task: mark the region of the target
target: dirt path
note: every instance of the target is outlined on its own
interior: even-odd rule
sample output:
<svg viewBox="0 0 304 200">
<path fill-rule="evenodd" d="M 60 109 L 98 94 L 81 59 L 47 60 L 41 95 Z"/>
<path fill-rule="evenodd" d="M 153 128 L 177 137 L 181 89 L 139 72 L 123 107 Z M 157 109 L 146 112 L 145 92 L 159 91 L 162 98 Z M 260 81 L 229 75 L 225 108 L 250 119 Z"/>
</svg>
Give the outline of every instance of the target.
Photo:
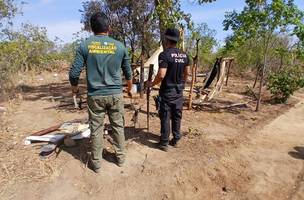
<svg viewBox="0 0 304 200">
<path fill-rule="evenodd" d="M 264 105 L 261 112 L 255 113 L 250 109 L 225 111 L 221 112 L 205 112 L 185 111 L 182 132 L 186 134 L 182 141 L 182 148 L 171 149 L 166 153 L 158 150 L 153 147 L 158 138 L 159 128 L 159 121 L 156 117 L 151 119 L 151 134 L 140 128 L 135 131 L 131 128 L 126 129 L 128 156 L 126 164 L 123 168 L 119 168 L 113 163 L 111 158 L 107 158 L 102 161 L 103 173 L 96 175 L 85 167 L 84 151 L 81 144 L 73 148 L 63 148 L 59 155 L 44 161 L 39 160 L 38 153 L 40 147 L 26 147 L 22 145 L 24 137 L 34 130 L 38 130 L 60 122 L 86 116 L 86 111 L 60 110 L 51 109 L 46 112 L 43 108 L 56 105 L 56 102 L 42 101 L 41 97 L 55 93 L 62 94 L 62 91 L 69 91 L 69 83 L 61 84 L 56 80 L 56 84 L 38 85 L 23 97 L 22 101 L 13 104 L 13 112 L 6 114 L 7 127 L 0 135 L 0 175 L 5 181 L 0 180 L 0 199 L 15 199 L 48 200 L 61 199 L 65 200 L 76 199 L 111 199 L 115 200 L 168 199 L 180 200 L 189 199 L 213 199 L 217 200 L 256 199 L 299 200 L 304 199 L 304 95 L 303 91 L 295 96 L 301 102 L 284 113 L 292 105 Z M 234 91 L 239 88 L 231 84 L 230 88 L 222 93 L 222 100 L 232 94 L 237 94 L 238 98 L 243 96 L 243 91 Z M 131 126 L 130 120 L 133 113 L 129 110 L 126 114 L 127 126 Z M 145 125 L 145 115 L 140 115 L 141 128 Z"/>
<path fill-rule="evenodd" d="M 241 157 L 249 163 L 250 173 L 254 175 L 250 183 L 246 196 L 252 197 L 248 199 L 304 199 L 304 161 L 303 163 L 304 155 L 304 99 L 302 94 L 301 102 L 287 112 L 276 119 L 259 131 L 257 136 L 251 137 L 249 143 L 240 147 L 237 151 L 236 155 Z"/>
<path fill-rule="evenodd" d="M 173 150 L 167 153 L 136 142 L 136 138 L 128 141 L 128 160 L 124 168 L 117 167 L 112 162 L 103 161 L 103 172 L 97 176 L 89 170 L 78 160 L 71 156 L 65 156 L 66 161 L 61 170 L 50 182 L 35 182 L 18 185 L 5 194 L 12 199 L 147 199 L 291 199 L 298 200 L 303 199 L 304 182 L 303 178 L 304 172 L 304 131 L 304 104 L 303 97 L 302 102 L 270 123 L 261 130 L 251 134 L 240 144 L 224 145 L 215 141 L 208 143 L 208 136 L 192 136 L 195 138 L 186 138 L 183 142 L 184 148 Z M 230 132 L 234 130 L 226 129 Z M 150 140 L 151 144 L 155 141 Z"/>
</svg>

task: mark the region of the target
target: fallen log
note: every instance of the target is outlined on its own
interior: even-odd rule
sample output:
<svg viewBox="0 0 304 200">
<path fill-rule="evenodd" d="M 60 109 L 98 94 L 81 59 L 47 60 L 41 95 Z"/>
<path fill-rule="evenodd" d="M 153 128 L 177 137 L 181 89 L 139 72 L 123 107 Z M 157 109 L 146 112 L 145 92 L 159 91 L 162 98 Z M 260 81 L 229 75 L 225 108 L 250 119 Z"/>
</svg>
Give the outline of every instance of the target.
<svg viewBox="0 0 304 200">
<path fill-rule="evenodd" d="M 68 123 L 79 123 L 84 121 L 86 119 L 76 119 L 74 120 L 62 123 L 56 125 L 42 130 L 34 133 L 30 135 L 33 136 L 40 136 L 45 135 L 52 132 L 59 130 L 59 129 L 63 124 Z"/>
<path fill-rule="evenodd" d="M 218 107 L 221 109 L 227 109 L 235 107 L 243 108 L 247 108 L 248 107 L 248 103 L 250 102 L 245 102 L 243 103 L 235 103 L 230 105 L 222 106 Z"/>
<path fill-rule="evenodd" d="M 203 106 L 218 110 L 225 109 L 234 108 L 238 107 L 239 108 L 247 108 L 249 103 L 252 101 L 247 101 L 249 102 L 235 103 L 228 105 L 224 105 L 220 106 L 215 104 L 217 103 L 193 103 L 193 106 L 200 107 L 205 107 Z"/>
</svg>

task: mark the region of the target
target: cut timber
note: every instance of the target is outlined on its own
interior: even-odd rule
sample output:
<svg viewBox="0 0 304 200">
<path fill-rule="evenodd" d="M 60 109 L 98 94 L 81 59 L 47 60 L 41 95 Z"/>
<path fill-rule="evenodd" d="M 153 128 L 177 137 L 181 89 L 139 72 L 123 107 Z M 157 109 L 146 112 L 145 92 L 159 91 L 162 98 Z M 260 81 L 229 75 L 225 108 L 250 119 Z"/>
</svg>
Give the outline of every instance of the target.
<svg viewBox="0 0 304 200">
<path fill-rule="evenodd" d="M 209 101 L 216 95 L 220 92 L 224 84 L 226 76 L 225 77 L 226 71 L 226 62 L 225 60 L 227 59 L 222 59 L 221 66 L 220 64 L 220 68 L 219 72 L 220 71 L 218 75 L 218 80 L 215 86 L 212 91 L 208 94 L 207 99 Z"/>
<path fill-rule="evenodd" d="M 228 63 L 228 68 L 227 73 L 225 86 L 228 86 L 228 82 L 231 68 L 233 66 L 234 58 L 232 58 L 228 61 L 229 65 Z"/>
<path fill-rule="evenodd" d="M 236 108 L 247 108 L 249 103 L 252 101 L 248 101 L 248 102 L 235 103 L 228 105 L 224 105 L 220 106 L 215 104 L 217 103 L 193 103 L 194 106 L 203 107 L 207 107 L 217 110 L 225 109 Z"/>
<path fill-rule="evenodd" d="M 45 135 L 41 136 L 30 136 L 26 137 L 24 144 L 27 145 L 31 144 L 33 142 L 44 142 L 57 143 L 62 140 L 64 139 L 65 135 Z"/>
<path fill-rule="evenodd" d="M 30 135 L 33 136 L 40 136 L 45 135 L 52 132 L 59 130 L 59 129 L 63 124 L 68 123 L 78 123 L 84 121 L 84 119 L 78 119 L 74 120 L 63 123 L 50 127 L 46 129 L 44 129 L 40 131 L 36 132 Z"/>
<path fill-rule="evenodd" d="M 236 103 L 229 105 L 224 106 L 220 106 L 219 109 L 227 109 L 235 107 L 243 108 L 247 108 L 248 107 L 248 103 L 250 102 L 245 102 L 243 103 Z"/>
</svg>

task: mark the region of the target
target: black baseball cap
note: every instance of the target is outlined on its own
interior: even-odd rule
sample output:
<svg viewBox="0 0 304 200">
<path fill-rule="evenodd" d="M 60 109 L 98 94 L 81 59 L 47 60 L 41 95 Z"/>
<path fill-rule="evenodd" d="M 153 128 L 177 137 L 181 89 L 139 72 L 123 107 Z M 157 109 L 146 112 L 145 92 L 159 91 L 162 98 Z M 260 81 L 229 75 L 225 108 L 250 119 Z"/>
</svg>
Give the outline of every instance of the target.
<svg viewBox="0 0 304 200">
<path fill-rule="evenodd" d="M 168 28 L 165 33 L 164 35 L 166 39 L 171 40 L 177 42 L 178 42 L 180 35 L 179 30 L 178 30 L 174 28 Z"/>
</svg>

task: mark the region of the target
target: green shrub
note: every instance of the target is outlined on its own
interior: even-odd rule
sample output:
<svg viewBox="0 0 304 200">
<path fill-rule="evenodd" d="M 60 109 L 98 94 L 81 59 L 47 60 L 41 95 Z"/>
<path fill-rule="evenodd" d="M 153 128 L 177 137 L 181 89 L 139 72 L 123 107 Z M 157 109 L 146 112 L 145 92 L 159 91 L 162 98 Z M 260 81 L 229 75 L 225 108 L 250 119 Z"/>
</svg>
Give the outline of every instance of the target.
<svg viewBox="0 0 304 200">
<path fill-rule="evenodd" d="M 16 76 L 18 73 L 22 73 L 26 72 L 33 71 L 37 72 L 45 70 L 50 71 L 54 71 L 62 68 L 67 66 L 72 59 L 74 52 L 75 47 L 76 49 L 76 43 L 68 44 L 62 49 L 56 48 L 56 43 L 48 39 L 45 29 L 40 27 L 34 26 L 30 24 L 23 24 L 19 31 L 7 31 L 6 34 L 8 39 L 0 40 L 0 95 L 13 89 L 15 83 L 17 79 Z"/>
<path fill-rule="evenodd" d="M 298 89 L 302 87 L 304 87 L 304 72 L 303 68 L 299 67 L 293 67 L 291 68 L 286 68 L 279 71 L 275 73 L 270 74 L 267 81 L 267 87 L 270 91 L 273 96 L 274 100 L 279 103 L 285 103 L 290 96 Z"/>
</svg>

